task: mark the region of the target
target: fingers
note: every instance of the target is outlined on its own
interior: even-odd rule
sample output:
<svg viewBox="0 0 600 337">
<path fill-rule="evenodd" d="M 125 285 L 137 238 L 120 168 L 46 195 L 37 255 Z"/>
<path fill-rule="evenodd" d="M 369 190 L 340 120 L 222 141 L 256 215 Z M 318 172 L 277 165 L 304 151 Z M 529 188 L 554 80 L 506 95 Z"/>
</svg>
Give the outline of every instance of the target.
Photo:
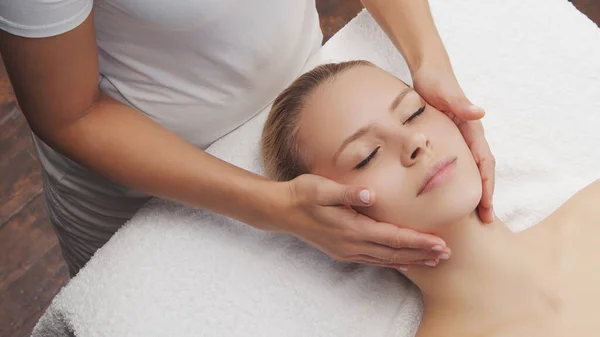
<svg viewBox="0 0 600 337">
<path fill-rule="evenodd" d="M 448 109 L 451 112 L 461 119 L 467 121 L 480 119 L 484 117 L 485 111 L 481 108 L 475 105 L 468 100 L 457 81 L 455 87 L 454 85 L 453 95 L 447 100 L 449 104 Z"/>
<path fill-rule="evenodd" d="M 389 265 L 380 263 L 378 263 L 374 260 L 368 259 L 369 258 L 366 258 L 362 259 L 357 259 L 353 262 L 372 266 L 379 267 L 388 268 L 392 268 L 404 273 L 409 271 L 411 267 L 410 265 L 396 264 Z"/>
<path fill-rule="evenodd" d="M 478 207 L 478 214 L 481 221 L 487 224 L 492 223 L 494 220 L 493 208 L 486 208 L 484 207 L 480 204 Z"/>
<path fill-rule="evenodd" d="M 412 264 L 390 263 L 383 262 L 368 256 L 361 256 L 356 258 L 353 262 L 365 264 L 378 267 L 393 268 L 399 271 L 404 272 L 408 272 L 411 268 L 418 267 L 425 267 L 434 268 L 440 263 L 440 259 L 422 260 L 416 261 Z"/>
<path fill-rule="evenodd" d="M 353 206 L 360 206 L 364 207 L 373 204 L 375 197 L 375 193 L 368 189 L 356 186 L 342 185 L 328 179 L 324 179 L 316 188 L 317 195 L 316 197 L 319 204 L 326 206 L 340 205 Z"/>
<path fill-rule="evenodd" d="M 484 132 L 483 125 L 480 121 L 468 121 L 468 122 L 457 123 L 458 128 L 466 142 L 469 147 L 475 156 L 481 155 L 483 153 L 476 153 L 473 151 L 478 150 L 479 143 L 484 142 L 487 147 L 487 142 L 485 138 Z"/>
<path fill-rule="evenodd" d="M 481 176 L 482 177 L 483 189 L 481 204 L 484 208 L 492 208 L 493 204 L 492 199 L 495 186 L 495 161 L 486 143 L 486 149 L 483 149 L 484 153 L 482 158 L 478 164 Z"/>
<path fill-rule="evenodd" d="M 399 264 L 409 265 L 414 264 L 423 264 L 427 261 L 435 261 L 439 259 L 446 260 L 450 258 L 450 254 L 445 252 L 438 252 L 429 250 L 405 248 L 406 249 L 395 249 L 377 244 L 371 243 L 365 247 L 363 255 L 373 258 L 375 262 L 388 265 Z"/>
<path fill-rule="evenodd" d="M 368 241 L 392 248 L 405 248 L 422 249 L 431 251 L 444 252 L 449 253 L 449 250 L 446 246 L 445 241 L 438 237 L 428 234 L 420 233 L 411 229 L 403 228 L 387 223 L 375 223 L 367 227 L 361 227 L 364 231 L 363 235 L 363 239 Z"/>
<path fill-rule="evenodd" d="M 469 121 L 472 120 L 477 120 L 483 118 L 486 112 L 481 108 L 477 106 L 472 104 L 467 100 L 464 102 L 450 107 L 450 111 L 451 111 L 458 117 L 463 120 Z"/>
<path fill-rule="evenodd" d="M 440 102 L 445 102 L 445 104 L 437 104 L 441 106 L 435 106 L 437 109 L 446 113 L 455 121 L 458 119 L 465 121 L 477 120 L 483 118 L 486 112 L 481 108 L 471 103 L 466 97 L 463 91 L 456 81 L 454 85 L 447 87 L 444 97 L 435 101 Z"/>
<path fill-rule="evenodd" d="M 485 160 L 484 158 L 479 166 L 480 173 L 482 178 L 482 198 L 478 207 L 478 213 L 481 220 L 485 223 L 491 223 L 494 221 L 493 208 L 493 195 L 495 184 L 495 163 L 491 160 Z M 488 155 L 491 156 L 491 153 Z"/>
<path fill-rule="evenodd" d="M 459 128 L 466 142 L 469 147 L 478 166 L 482 180 L 482 196 L 478 210 L 479 218 L 485 223 L 489 223 L 493 222 L 493 197 L 495 186 L 495 159 L 485 138 L 482 123 L 475 120 L 475 122 L 467 122 L 460 125 Z"/>
<path fill-rule="evenodd" d="M 495 187 L 495 160 L 487 143 L 484 141 L 479 144 L 476 150 L 479 154 L 478 166 L 482 179 L 482 197 L 478 211 L 481 220 L 485 223 L 490 223 L 494 221 L 493 212 L 493 195 Z"/>
</svg>

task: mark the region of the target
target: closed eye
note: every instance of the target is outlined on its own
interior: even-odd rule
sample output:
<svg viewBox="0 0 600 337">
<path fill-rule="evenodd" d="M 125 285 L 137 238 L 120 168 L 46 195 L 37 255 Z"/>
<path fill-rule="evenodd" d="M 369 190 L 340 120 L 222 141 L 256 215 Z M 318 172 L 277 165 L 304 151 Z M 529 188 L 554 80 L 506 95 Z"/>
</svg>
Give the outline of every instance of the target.
<svg viewBox="0 0 600 337">
<path fill-rule="evenodd" d="M 354 169 L 359 170 L 367 166 L 373 158 L 377 153 L 380 148 L 380 146 L 378 146 L 371 154 L 357 165 Z"/>
<path fill-rule="evenodd" d="M 425 105 L 424 105 L 420 108 L 407 119 L 403 124 L 403 125 L 410 122 L 423 113 L 424 109 L 425 109 Z"/>
</svg>

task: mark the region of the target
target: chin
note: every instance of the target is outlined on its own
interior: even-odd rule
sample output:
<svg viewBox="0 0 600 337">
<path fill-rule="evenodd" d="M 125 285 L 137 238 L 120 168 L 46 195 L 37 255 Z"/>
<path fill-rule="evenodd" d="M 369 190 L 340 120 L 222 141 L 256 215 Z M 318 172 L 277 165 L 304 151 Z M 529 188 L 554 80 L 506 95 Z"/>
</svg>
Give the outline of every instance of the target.
<svg viewBox="0 0 600 337">
<path fill-rule="evenodd" d="M 433 233 L 441 231 L 448 226 L 453 224 L 471 215 L 478 205 L 481 199 L 482 192 L 481 183 L 477 184 L 463 184 L 461 188 L 450 188 L 436 196 L 427 202 L 432 205 L 430 214 L 432 217 L 429 222 L 429 227 Z"/>
</svg>

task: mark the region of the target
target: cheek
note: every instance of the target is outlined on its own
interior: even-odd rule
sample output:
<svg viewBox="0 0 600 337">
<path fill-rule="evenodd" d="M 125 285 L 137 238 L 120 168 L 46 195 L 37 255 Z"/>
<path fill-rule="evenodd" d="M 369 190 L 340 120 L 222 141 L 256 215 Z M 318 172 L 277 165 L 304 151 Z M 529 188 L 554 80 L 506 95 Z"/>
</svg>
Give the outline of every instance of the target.
<svg viewBox="0 0 600 337">
<path fill-rule="evenodd" d="M 371 207 L 357 208 L 358 212 L 367 216 L 376 221 L 402 225 L 411 224 L 418 220 L 418 215 L 422 212 L 418 212 L 414 206 L 415 201 L 414 186 L 410 186 L 410 182 L 407 176 L 405 168 L 397 161 L 394 163 L 383 163 L 359 178 L 354 183 L 371 188 L 376 194 L 376 201 Z"/>
<path fill-rule="evenodd" d="M 435 123 L 431 123 L 431 130 L 427 131 L 431 138 L 432 144 L 434 144 L 434 151 L 438 152 L 441 154 L 454 155 L 458 156 L 461 164 L 459 166 L 459 173 L 462 177 L 464 183 L 469 183 L 469 185 L 477 184 L 481 185 L 481 177 L 476 163 L 470 150 L 458 128 L 454 123 L 444 116 Z"/>
<path fill-rule="evenodd" d="M 457 155 L 461 162 L 465 163 L 461 170 L 470 175 L 476 174 L 478 179 L 480 179 L 477 167 L 474 158 L 459 129 L 451 120 L 441 113 L 431 120 L 433 121 L 425 126 L 423 131 L 428 137 L 432 145 L 433 151 L 438 155 Z"/>
<path fill-rule="evenodd" d="M 434 151 L 439 150 L 438 147 L 442 146 L 444 150 L 449 149 L 461 149 L 467 146 L 462 135 L 457 127 L 448 117 L 441 113 L 436 113 L 436 115 L 430 119 L 426 125 L 424 125 L 422 130 L 428 137 L 434 146 Z"/>
<path fill-rule="evenodd" d="M 479 170 L 470 150 L 465 141 L 462 135 L 454 123 L 444 116 L 444 119 L 436 119 L 436 122 L 428 124 L 426 132 L 432 144 L 433 151 L 438 155 L 451 155 L 459 157 L 454 178 L 442 189 L 437 193 L 431 193 L 426 199 L 430 205 L 436 205 L 433 212 L 428 213 L 431 227 L 435 228 L 449 221 L 455 220 L 466 215 L 474 210 L 477 206 L 481 198 L 482 188 L 482 183 Z"/>
</svg>

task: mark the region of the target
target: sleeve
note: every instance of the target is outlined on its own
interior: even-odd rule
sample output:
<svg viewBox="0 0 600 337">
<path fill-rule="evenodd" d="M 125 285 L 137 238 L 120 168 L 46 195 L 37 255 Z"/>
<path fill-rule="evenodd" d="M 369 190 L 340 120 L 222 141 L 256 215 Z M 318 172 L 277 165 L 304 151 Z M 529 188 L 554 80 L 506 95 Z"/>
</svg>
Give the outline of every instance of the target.
<svg viewBox="0 0 600 337">
<path fill-rule="evenodd" d="M 62 34 L 75 28 L 83 22 L 91 12 L 93 5 L 93 0 L 0 0 L 0 29 L 12 34 L 32 38 L 39 38 L 52 36 Z"/>
</svg>

